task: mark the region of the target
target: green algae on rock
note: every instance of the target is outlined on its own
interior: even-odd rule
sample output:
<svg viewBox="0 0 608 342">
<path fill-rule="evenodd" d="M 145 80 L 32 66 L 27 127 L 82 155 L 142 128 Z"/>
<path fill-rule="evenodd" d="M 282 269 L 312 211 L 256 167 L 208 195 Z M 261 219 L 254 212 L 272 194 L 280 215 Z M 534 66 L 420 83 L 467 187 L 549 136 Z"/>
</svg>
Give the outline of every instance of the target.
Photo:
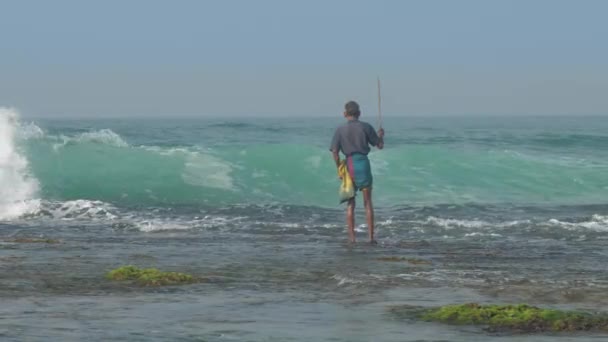
<svg viewBox="0 0 608 342">
<path fill-rule="evenodd" d="M 144 286 L 156 286 L 173 285 L 193 283 L 201 280 L 188 274 L 173 272 L 163 272 L 157 269 L 151 268 L 145 269 L 141 269 L 134 266 L 128 265 L 113 270 L 107 273 L 107 278 L 116 281 L 133 281 L 138 284 Z"/>
<path fill-rule="evenodd" d="M 401 316 L 408 315 L 420 320 L 460 325 L 484 325 L 491 331 L 508 331 L 525 333 L 552 332 L 599 331 L 608 331 L 608 315 L 569 311 L 563 311 L 552 309 L 544 309 L 524 304 L 516 305 L 482 305 L 471 303 L 472 304 L 452 305 L 429 309 L 415 309 L 406 306 L 401 308 L 395 307 L 391 311 Z"/>
</svg>

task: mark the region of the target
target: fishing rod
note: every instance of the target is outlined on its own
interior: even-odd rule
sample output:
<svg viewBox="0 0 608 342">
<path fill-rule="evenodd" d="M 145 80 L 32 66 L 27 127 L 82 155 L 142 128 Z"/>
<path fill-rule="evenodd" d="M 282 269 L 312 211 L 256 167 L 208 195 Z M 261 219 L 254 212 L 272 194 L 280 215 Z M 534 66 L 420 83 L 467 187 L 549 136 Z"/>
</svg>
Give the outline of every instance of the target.
<svg viewBox="0 0 608 342">
<path fill-rule="evenodd" d="M 383 124 L 382 119 L 381 100 L 381 86 L 380 79 L 381 78 L 377 77 L 377 85 L 378 105 L 378 125 L 379 129 L 381 129 Z"/>
</svg>

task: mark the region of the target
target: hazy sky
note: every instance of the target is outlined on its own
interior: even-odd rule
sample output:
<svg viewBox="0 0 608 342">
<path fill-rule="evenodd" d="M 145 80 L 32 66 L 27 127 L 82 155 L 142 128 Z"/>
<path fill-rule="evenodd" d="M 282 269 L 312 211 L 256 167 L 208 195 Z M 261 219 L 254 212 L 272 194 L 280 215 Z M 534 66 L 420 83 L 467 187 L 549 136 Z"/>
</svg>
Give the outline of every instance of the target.
<svg viewBox="0 0 608 342">
<path fill-rule="evenodd" d="M 598 0 L 470 0 L 368 1 L 346 0 L 274 0 L 160 1 L 146 0 L 62 1 L 4 0 L 0 5 L 0 106 L 14 106 L 27 116 L 152 116 L 187 115 L 337 115 L 346 99 L 360 100 L 364 111 L 375 113 L 375 79 L 378 74 L 383 81 L 384 110 L 388 114 L 403 115 L 461 114 L 608 114 L 608 1 Z"/>
</svg>

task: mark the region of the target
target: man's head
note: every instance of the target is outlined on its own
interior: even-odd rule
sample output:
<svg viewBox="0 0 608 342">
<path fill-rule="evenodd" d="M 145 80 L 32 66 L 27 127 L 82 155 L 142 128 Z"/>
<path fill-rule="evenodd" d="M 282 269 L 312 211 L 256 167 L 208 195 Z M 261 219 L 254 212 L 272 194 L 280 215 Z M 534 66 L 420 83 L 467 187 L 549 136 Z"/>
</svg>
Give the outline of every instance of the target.
<svg viewBox="0 0 608 342">
<path fill-rule="evenodd" d="M 347 118 L 357 118 L 361 115 L 360 108 L 357 102 L 353 101 L 350 101 L 345 104 L 345 108 L 344 115 Z"/>
</svg>

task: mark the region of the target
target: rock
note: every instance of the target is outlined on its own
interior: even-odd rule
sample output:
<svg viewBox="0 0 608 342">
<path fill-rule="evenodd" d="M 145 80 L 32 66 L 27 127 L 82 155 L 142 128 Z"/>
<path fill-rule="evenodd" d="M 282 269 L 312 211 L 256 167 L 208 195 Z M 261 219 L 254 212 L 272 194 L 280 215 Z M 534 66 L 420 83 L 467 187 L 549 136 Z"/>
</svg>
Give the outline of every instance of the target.
<svg viewBox="0 0 608 342">
<path fill-rule="evenodd" d="M 107 278 L 116 281 L 131 281 L 142 286 L 160 286 L 186 284 L 200 282 L 204 280 L 188 274 L 173 272 L 163 272 L 155 268 L 141 269 L 130 265 L 128 266 L 124 266 L 113 270 L 107 273 Z"/>
<path fill-rule="evenodd" d="M 525 304 L 515 305 L 482 305 L 471 303 L 472 304 L 452 305 L 428 309 L 410 306 L 392 307 L 391 312 L 397 316 L 455 325 L 476 325 L 485 326 L 487 330 L 495 332 L 506 331 L 521 333 L 562 332 L 591 331 L 608 331 L 608 315 L 569 311 L 563 311 L 551 309 L 543 309 Z"/>
</svg>

